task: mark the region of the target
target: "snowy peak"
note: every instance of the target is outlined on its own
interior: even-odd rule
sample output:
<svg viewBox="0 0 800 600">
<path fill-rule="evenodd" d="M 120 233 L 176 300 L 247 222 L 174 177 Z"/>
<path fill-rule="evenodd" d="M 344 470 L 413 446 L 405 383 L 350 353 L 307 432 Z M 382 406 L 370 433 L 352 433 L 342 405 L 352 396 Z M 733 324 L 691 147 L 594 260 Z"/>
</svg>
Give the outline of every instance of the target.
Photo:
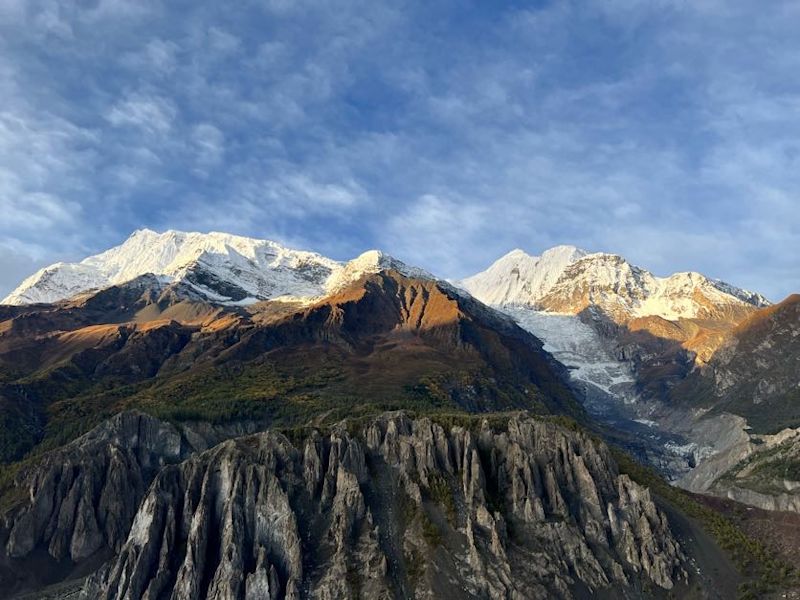
<svg viewBox="0 0 800 600">
<path fill-rule="evenodd" d="M 331 275 L 325 286 L 327 293 L 333 293 L 343 288 L 367 274 L 376 273 L 387 270 L 394 270 L 408 277 L 432 280 L 436 278 L 425 270 L 409 266 L 395 258 L 378 250 L 369 250 L 343 265 Z"/>
<path fill-rule="evenodd" d="M 184 272 L 199 263 L 213 269 L 227 269 L 244 274 L 255 269 L 264 271 L 286 269 L 302 270 L 304 265 L 317 265 L 333 269 L 338 263 L 315 253 L 288 249 L 275 242 L 216 232 L 206 233 L 190 233 L 170 230 L 161 234 L 148 230 L 138 230 L 121 245 L 96 256 L 85 259 L 81 264 L 93 266 L 108 277 L 112 284 L 127 281 L 136 276 L 148 272 L 161 275 L 174 276 Z M 258 289 L 251 289 L 256 294 Z"/>
<path fill-rule="evenodd" d="M 590 307 L 598 307 L 619 321 L 640 317 L 657 316 L 669 320 L 715 317 L 722 312 L 765 306 L 770 303 L 762 296 L 695 273 L 678 273 L 665 278 L 656 277 L 648 271 L 631 264 L 621 256 L 605 253 L 590 253 L 571 246 L 558 246 L 544 252 L 540 257 L 531 256 L 520 250 L 515 250 L 502 257 L 483 272 L 462 281 L 460 285 L 485 303 L 496 306 L 528 306 L 556 313 L 576 314 Z"/>
<path fill-rule="evenodd" d="M 483 302 L 492 305 L 528 305 L 533 304 L 548 292 L 558 280 L 567 266 L 589 253 L 573 246 L 563 245 L 549 249 L 540 256 L 532 256 L 519 249 L 513 250 L 499 259 L 483 272 L 461 281 L 459 285 Z"/>
<path fill-rule="evenodd" d="M 392 257 L 375 250 L 367 252 L 347 263 L 342 263 L 312 252 L 289 249 L 275 242 L 216 232 L 206 233 L 183 232 L 170 230 L 163 233 L 143 229 L 135 232 L 122 244 L 77 263 L 58 263 L 41 270 L 27 279 L 2 302 L 8 304 L 48 303 L 72 297 L 80 293 L 127 282 L 145 274 L 153 274 L 166 283 L 182 282 L 210 301 L 224 303 L 245 303 L 269 299 L 288 299 L 306 301 L 331 293 L 366 274 L 391 268 L 410 276 L 432 278 L 428 273 L 405 265 Z"/>
<path fill-rule="evenodd" d="M 215 232 L 205 234 L 170 231 L 159 233 L 144 229 L 134 232 L 123 244 L 77 263 L 58 263 L 42 270 L 26 280 L 3 301 L 9 304 L 24 304 L 36 302 L 54 302 L 88 290 L 124 283 L 144 274 L 151 273 L 168 281 L 184 281 L 202 295 L 216 301 L 242 301 L 249 298 L 262 299 L 288 295 L 309 296 L 321 293 L 324 283 L 339 264 L 318 254 L 288 249 L 274 242 Z"/>
<path fill-rule="evenodd" d="M 631 264 L 618 255 L 602 253 L 586 255 L 567 267 L 558 281 L 545 296 L 539 298 L 537 303 L 543 310 L 576 314 L 589 307 L 598 307 L 617 321 L 654 316 L 673 321 L 681 319 L 709 318 L 713 319 L 738 317 L 755 308 L 767 305 L 768 301 L 762 296 L 708 278 L 695 272 L 677 273 L 665 278 L 658 277 L 646 270 Z"/>
</svg>

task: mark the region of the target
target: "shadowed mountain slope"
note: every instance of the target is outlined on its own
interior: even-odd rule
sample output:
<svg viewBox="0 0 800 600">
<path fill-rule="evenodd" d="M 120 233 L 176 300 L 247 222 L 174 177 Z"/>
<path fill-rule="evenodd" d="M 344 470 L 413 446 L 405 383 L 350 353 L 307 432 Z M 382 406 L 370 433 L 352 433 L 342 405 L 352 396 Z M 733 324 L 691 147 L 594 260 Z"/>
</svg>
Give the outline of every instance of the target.
<svg viewBox="0 0 800 600">
<path fill-rule="evenodd" d="M 773 433 L 785 427 L 800 426 L 800 295 L 795 294 L 776 305 L 762 309 L 739 324 L 711 359 L 706 367 L 694 373 L 685 384 L 674 391 L 676 399 L 689 399 L 705 406 L 711 406 L 716 410 L 725 410 L 745 417 L 754 429 L 763 433 Z"/>
</svg>

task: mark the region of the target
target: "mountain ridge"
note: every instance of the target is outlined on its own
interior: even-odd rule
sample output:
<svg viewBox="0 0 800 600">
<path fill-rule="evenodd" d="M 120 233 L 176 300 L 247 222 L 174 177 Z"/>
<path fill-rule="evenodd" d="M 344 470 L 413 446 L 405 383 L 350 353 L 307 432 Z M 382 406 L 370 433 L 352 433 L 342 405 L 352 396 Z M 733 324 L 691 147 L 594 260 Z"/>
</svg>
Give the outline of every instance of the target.
<svg viewBox="0 0 800 600">
<path fill-rule="evenodd" d="M 592 253 L 570 246 L 559 246 L 535 258 L 517 249 L 506 254 L 484 271 L 458 283 L 479 299 L 510 315 L 518 324 L 545 342 L 544 348 L 570 369 L 572 383 L 582 394 L 585 407 L 594 418 L 628 434 L 633 440 L 646 440 L 639 450 L 640 456 L 674 481 L 682 481 L 710 456 L 729 451 L 716 441 L 747 438 L 745 431 L 733 432 L 744 420 L 722 416 L 714 425 L 698 423 L 693 412 L 674 400 L 672 390 L 688 389 L 683 383 L 695 370 L 702 369 L 742 322 L 770 305 L 766 297 L 690 271 L 659 277 L 613 253 Z M 716 440 L 707 439 L 709 429 L 716 432 Z"/>
<path fill-rule="evenodd" d="M 152 275 L 53 305 L 8 306 L 0 315 L 0 404 L 6 428 L 0 430 L 0 460 L 21 456 L 44 436 L 43 423 L 114 408 L 132 402 L 176 418 L 192 413 L 211 420 L 232 413 L 256 413 L 274 418 L 277 412 L 321 412 L 374 402 L 457 406 L 476 411 L 512 406 L 563 408 L 569 414 L 579 407 L 564 383 L 564 368 L 541 349 L 541 342 L 507 317 L 442 282 L 411 278 L 391 269 L 366 275 L 341 290 L 313 303 L 267 301 L 245 306 L 218 306 L 184 292 L 182 283 L 163 286 Z M 89 402 L 76 413 L 69 407 Z"/>
<path fill-rule="evenodd" d="M 573 246 L 561 245 L 544 251 L 541 256 L 532 256 L 519 249 L 513 250 L 497 260 L 485 270 L 456 283 L 485 303 L 492 305 L 519 305 L 535 307 L 550 312 L 577 313 L 591 305 L 607 306 L 612 313 L 624 312 L 630 318 L 657 316 L 670 320 L 698 317 L 704 309 L 697 300 L 690 298 L 698 289 L 705 295 L 718 295 L 720 299 L 727 299 L 760 307 L 767 306 L 771 303 L 762 295 L 692 271 L 674 273 L 666 277 L 657 277 L 647 270 L 630 263 L 620 255 L 602 252 L 589 252 Z M 583 286 L 583 297 L 575 294 L 577 284 Z M 603 293 L 609 291 L 616 293 L 614 298 L 603 297 Z"/>
<path fill-rule="evenodd" d="M 209 301 L 224 304 L 246 304 L 262 300 L 281 299 L 310 302 L 341 289 L 365 274 L 390 268 L 408 275 L 433 279 L 426 271 L 410 266 L 378 250 L 370 250 L 349 261 L 336 261 L 315 252 L 291 249 L 273 241 L 216 232 L 205 233 L 170 230 L 160 233 L 147 229 L 136 230 L 121 244 L 76 263 L 59 262 L 41 269 L 26 279 L 3 300 L 2 304 L 50 303 L 71 298 L 78 294 L 123 283 L 148 274 L 154 275 L 166 283 L 184 282 Z"/>
<path fill-rule="evenodd" d="M 125 282 L 146 274 L 152 274 L 168 282 L 185 282 L 206 299 L 216 303 L 243 304 L 270 299 L 284 299 L 309 302 L 334 292 L 364 274 L 390 268 L 411 276 L 434 279 L 430 273 L 408 265 L 378 250 L 370 250 L 349 261 L 336 261 L 315 252 L 291 249 L 273 241 L 216 232 L 205 233 L 170 230 L 160 233 L 147 229 L 135 230 L 122 244 L 74 263 L 58 262 L 41 269 L 27 278 L 4 298 L 0 304 L 50 303 L 70 298 L 81 293 Z M 631 318 L 658 316 L 669 319 L 702 315 L 702 303 L 687 297 L 700 294 L 704 299 L 711 295 L 760 307 L 770 303 L 761 295 L 694 272 L 676 273 L 666 277 L 657 277 L 645 269 L 632 265 L 619 255 L 586 251 L 570 244 L 550 248 L 537 257 L 517 248 L 503 256 L 483 272 L 453 283 L 487 304 L 536 306 L 549 312 L 578 312 L 590 304 L 603 304 L 602 291 L 607 288 L 628 292 L 628 301 L 621 306 L 605 303 L 613 314 L 620 310 Z M 583 306 L 578 307 L 574 287 L 577 281 L 584 287 Z"/>
</svg>

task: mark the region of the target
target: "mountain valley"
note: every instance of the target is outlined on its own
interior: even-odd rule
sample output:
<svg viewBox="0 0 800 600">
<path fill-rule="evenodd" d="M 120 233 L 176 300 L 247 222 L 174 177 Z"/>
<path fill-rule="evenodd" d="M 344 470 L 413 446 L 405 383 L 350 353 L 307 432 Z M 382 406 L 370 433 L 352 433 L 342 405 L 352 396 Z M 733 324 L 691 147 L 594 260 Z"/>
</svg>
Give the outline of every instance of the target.
<svg viewBox="0 0 800 600">
<path fill-rule="evenodd" d="M 782 501 L 724 484 L 737 476 L 731 471 L 759 450 L 759 446 L 792 445 L 800 419 L 795 393 L 798 388 L 796 295 L 773 307 L 763 296 L 693 273 L 679 273 L 661 279 L 615 255 L 589 253 L 566 245 L 533 257 L 517 249 L 494 263 L 488 270 L 458 283 L 474 295 L 513 317 L 520 325 L 544 341 L 546 349 L 570 369 L 572 380 L 583 390 L 584 404 L 596 418 L 630 434 L 635 440 L 629 450 L 689 490 L 720 493 L 765 508 L 794 506 L 792 479 L 771 482 L 773 492 L 779 487 Z M 774 399 L 768 411 L 760 403 Z"/>
</svg>

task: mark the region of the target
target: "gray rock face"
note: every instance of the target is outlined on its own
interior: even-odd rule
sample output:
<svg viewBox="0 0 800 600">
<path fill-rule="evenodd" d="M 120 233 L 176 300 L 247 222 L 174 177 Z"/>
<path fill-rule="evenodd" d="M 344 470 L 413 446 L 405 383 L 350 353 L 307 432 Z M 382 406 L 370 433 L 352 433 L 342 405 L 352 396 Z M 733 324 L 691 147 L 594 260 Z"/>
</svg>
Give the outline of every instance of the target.
<svg viewBox="0 0 800 600">
<path fill-rule="evenodd" d="M 178 464 L 162 467 L 139 506 L 128 535 L 114 559 L 90 579 L 84 595 L 106 599 L 396 598 L 492 598 L 571 597 L 576 590 L 621 589 L 647 582 L 668 590 L 683 577 L 683 553 L 648 492 L 618 473 L 607 449 L 587 437 L 550 423 L 514 417 L 498 427 L 441 426 L 428 419 L 412 420 L 400 414 L 388 414 L 354 431 L 342 423 L 325 436 L 313 430 L 293 444 L 279 433 L 265 432 L 229 440 Z"/>
<path fill-rule="evenodd" d="M 224 440 L 254 431 L 257 425 L 248 422 L 218 426 L 202 423 L 183 424 L 180 429 L 138 411 L 128 411 L 116 415 L 74 441 L 47 454 L 18 473 L 14 482 L 16 501 L 2 516 L 2 528 L 7 534 L 4 551 L 9 558 L 24 558 L 41 548 L 58 561 L 68 559 L 77 563 L 102 549 L 119 551 L 126 539 L 140 503 L 152 480 L 165 465 L 179 462 Z"/>
<path fill-rule="evenodd" d="M 181 435 L 175 428 L 152 417 L 136 412 L 125 412 L 108 420 L 77 440 L 45 456 L 32 467 L 25 469 L 18 474 L 15 483 L 18 489 L 25 492 L 19 503 L 4 515 L 8 538 L 5 549 L 8 556 L 18 558 L 26 556 L 39 547 L 45 547 L 51 556 L 57 560 L 68 558 L 76 562 L 91 555 L 105 546 L 118 551 L 127 538 L 134 515 L 151 479 L 166 462 L 180 460 L 182 456 Z"/>
<path fill-rule="evenodd" d="M 727 489 L 727 497 L 738 502 L 767 510 L 789 512 L 800 512 L 800 496 L 796 493 L 774 493 L 770 494 L 762 493 L 742 487 L 733 486 Z"/>
</svg>

